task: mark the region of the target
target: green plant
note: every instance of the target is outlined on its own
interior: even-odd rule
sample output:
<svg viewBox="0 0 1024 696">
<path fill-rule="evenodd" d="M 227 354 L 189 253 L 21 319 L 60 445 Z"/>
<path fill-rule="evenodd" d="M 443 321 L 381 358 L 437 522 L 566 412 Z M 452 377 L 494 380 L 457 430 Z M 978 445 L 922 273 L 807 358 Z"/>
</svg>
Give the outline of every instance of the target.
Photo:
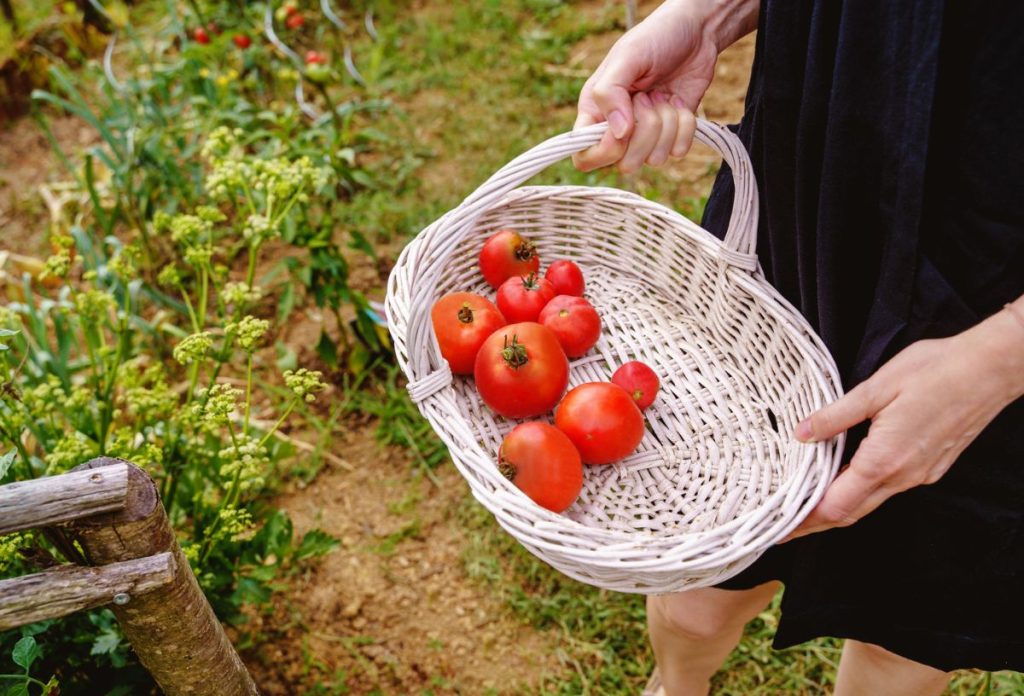
<svg viewBox="0 0 1024 696">
<path fill-rule="evenodd" d="M 30 631 L 23 631 L 22 636 L 14 645 L 10 652 L 11 661 L 23 670 L 20 674 L 0 674 L 0 693 L 4 696 L 30 696 L 35 693 L 46 696 L 59 694 L 59 686 L 56 677 L 51 677 L 46 683 L 31 676 L 32 665 L 42 656 L 42 651 Z"/>
</svg>

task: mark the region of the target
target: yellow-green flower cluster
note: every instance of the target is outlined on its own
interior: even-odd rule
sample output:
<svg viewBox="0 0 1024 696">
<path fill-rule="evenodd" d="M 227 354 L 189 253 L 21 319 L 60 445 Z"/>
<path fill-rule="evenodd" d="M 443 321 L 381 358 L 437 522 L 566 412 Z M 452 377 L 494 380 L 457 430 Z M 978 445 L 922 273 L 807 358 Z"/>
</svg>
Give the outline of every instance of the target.
<svg viewBox="0 0 1024 696">
<path fill-rule="evenodd" d="M 154 422 L 171 416 L 177 407 L 179 402 L 177 395 L 169 387 L 164 378 L 160 375 L 149 385 L 140 384 L 126 388 L 124 392 L 124 399 L 129 415 L 144 423 Z"/>
<path fill-rule="evenodd" d="M 212 346 L 213 341 L 209 333 L 203 330 L 202 332 L 191 334 L 180 341 L 174 348 L 172 352 L 173 358 L 182 365 L 189 365 L 205 357 Z"/>
<path fill-rule="evenodd" d="M 122 281 L 126 283 L 136 277 L 136 271 L 138 263 L 141 257 L 141 252 L 138 246 L 133 244 L 123 247 L 107 264 L 107 269 Z"/>
<path fill-rule="evenodd" d="M 53 375 L 48 375 L 46 381 L 24 390 L 22 394 L 22 404 L 34 418 L 44 418 L 62 408 L 67 399 L 67 395 L 59 379 Z"/>
<path fill-rule="evenodd" d="M 16 312 L 6 306 L 0 305 L 0 328 L 12 329 L 16 329 L 20 327 L 20 321 Z"/>
<path fill-rule="evenodd" d="M 233 541 L 239 541 L 254 529 L 252 514 L 247 510 L 233 506 L 228 506 L 218 510 L 218 519 L 219 523 L 211 538 L 214 542 L 225 539 L 229 539 Z"/>
<path fill-rule="evenodd" d="M 269 321 L 256 318 L 250 315 L 246 315 L 241 321 L 229 323 L 226 329 L 229 333 L 235 333 L 237 338 L 238 344 L 245 352 L 252 354 L 257 348 L 260 341 L 269 329 Z"/>
<path fill-rule="evenodd" d="M 213 431 L 222 426 L 226 425 L 231 414 L 235 411 L 238 398 L 242 395 L 242 391 L 226 384 L 214 384 L 211 388 L 199 390 L 197 402 L 192 405 L 192 412 L 200 426 L 209 431 Z"/>
<path fill-rule="evenodd" d="M 29 546 L 32 540 L 32 533 L 15 533 L 4 536 L 0 536 L 0 575 L 4 574 L 13 568 L 16 568 L 22 560 L 21 550 Z"/>
<path fill-rule="evenodd" d="M 74 432 L 58 441 L 44 459 L 47 466 L 46 473 L 52 475 L 64 472 L 96 456 L 98 451 L 94 443 L 90 442 L 82 433 Z"/>
<path fill-rule="evenodd" d="M 253 242 L 261 242 L 276 236 L 278 232 L 277 228 L 271 226 L 271 222 L 265 215 L 253 213 L 247 217 L 243 231 L 243 237 L 246 241 Z"/>
<path fill-rule="evenodd" d="M 303 399 L 307 402 L 313 402 L 315 399 L 315 394 L 325 389 L 327 385 L 321 379 L 322 373 L 318 371 L 312 371 L 305 368 L 300 368 L 296 371 L 288 370 L 283 373 L 284 380 L 287 387 L 299 398 Z"/>
<path fill-rule="evenodd" d="M 279 201 L 289 200 L 297 194 L 299 202 L 308 202 L 308 196 L 304 191 L 309 188 L 316 190 L 323 187 L 328 182 L 328 175 L 326 170 L 316 167 L 308 156 L 303 156 L 293 161 L 283 158 L 272 158 L 253 161 L 253 190 L 265 191 Z"/>
<path fill-rule="evenodd" d="M 74 295 L 74 301 L 76 309 L 83 324 L 96 323 L 117 306 L 113 297 L 109 293 L 95 289 L 88 289 Z"/>
<path fill-rule="evenodd" d="M 262 291 L 259 286 L 253 286 L 243 282 L 229 282 L 225 284 L 220 293 L 220 298 L 226 307 L 232 307 L 239 308 L 257 302 L 262 296 Z"/>
<path fill-rule="evenodd" d="M 243 492 L 261 489 L 265 483 L 264 472 L 270 462 L 266 449 L 255 439 L 250 436 L 241 435 L 237 439 L 237 446 L 233 444 L 218 453 L 222 463 L 219 469 L 219 473 L 223 481 L 228 485 L 237 479 L 239 488 Z"/>
<path fill-rule="evenodd" d="M 41 280 L 47 280 L 53 278 L 61 279 L 66 278 L 70 270 L 72 261 L 70 251 L 66 249 L 60 249 L 54 254 L 47 258 L 44 264 L 44 267 L 39 276 Z"/>
</svg>

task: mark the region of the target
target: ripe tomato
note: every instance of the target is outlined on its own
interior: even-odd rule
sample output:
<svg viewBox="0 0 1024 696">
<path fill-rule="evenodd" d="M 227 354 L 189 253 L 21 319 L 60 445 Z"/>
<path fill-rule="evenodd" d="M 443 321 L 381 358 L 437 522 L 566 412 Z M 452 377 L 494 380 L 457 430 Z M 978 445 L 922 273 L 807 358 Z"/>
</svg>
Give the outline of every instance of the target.
<svg viewBox="0 0 1024 696">
<path fill-rule="evenodd" d="M 556 295 L 555 291 L 550 282 L 533 274 L 521 277 L 510 277 L 499 287 L 496 300 L 497 306 L 504 316 L 511 322 L 536 322 L 542 310 Z"/>
<path fill-rule="evenodd" d="M 249 36 L 245 34 L 235 34 L 232 39 L 234 43 L 238 48 L 243 50 L 248 48 L 251 44 L 251 40 Z"/>
<path fill-rule="evenodd" d="M 198 43 L 202 45 L 207 45 L 210 41 L 209 35 L 206 30 L 202 27 L 197 27 L 193 32 L 193 39 Z"/>
<path fill-rule="evenodd" d="M 485 298 L 468 292 L 459 292 L 446 295 L 438 300 L 432 308 L 431 317 L 435 334 L 438 340 L 442 355 L 448 362 L 453 373 L 458 374 L 473 374 L 476 355 L 483 342 L 495 331 L 505 325 L 505 320 L 495 305 Z"/>
<path fill-rule="evenodd" d="M 304 16 L 298 11 L 288 15 L 285 24 L 288 29 L 296 29 L 300 27 L 304 24 Z"/>
<path fill-rule="evenodd" d="M 577 386 L 568 393 L 559 405 L 555 414 L 555 425 L 566 434 L 580 452 L 582 460 L 588 464 L 606 464 L 620 460 L 634 451 L 641 441 L 644 433 L 644 422 L 642 414 L 626 391 L 617 385 L 603 382 L 593 382 Z"/>
<path fill-rule="evenodd" d="M 643 410 L 650 406 L 654 400 L 660 385 L 659 377 L 649 366 L 639 361 L 631 361 L 622 365 L 616 370 L 611 379 L 612 383 L 620 386 L 630 394 L 639 408 Z"/>
<path fill-rule="evenodd" d="M 593 306 L 585 298 L 566 295 L 558 295 L 547 304 L 540 313 L 538 321 L 554 332 L 567 356 L 571 358 L 581 357 L 595 345 L 601 334 L 601 320 Z"/>
<path fill-rule="evenodd" d="M 498 414 L 510 418 L 524 418 L 546 414 L 557 404 L 567 387 L 569 371 L 568 361 L 554 334 L 544 326 L 530 321 L 508 325 L 496 331 L 484 341 L 476 357 L 474 373 L 477 388 L 483 401 Z"/>
<path fill-rule="evenodd" d="M 327 65 L 327 57 L 315 50 L 310 49 L 305 54 L 304 58 L 306 65 L 321 64 Z"/>
<path fill-rule="evenodd" d="M 579 453 L 567 436 L 555 427 L 543 422 L 530 422 L 517 425 L 504 439 L 499 450 L 499 471 L 539 506 L 560 514 L 576 500 L 582 488 L 583 478 L 583 468 Z"/>
<path fill-rule="evenodd" d="M 573 261 L 563 260 L 557 260 L 548 267 L 545 276 L 554 285 L 558 295 L 583 296 L 585 283 L 581 269 Z"/>
<path fill-rule="evenodd" d="M 523 238 L 512 229 L 502 229 L 488 239 L 481 250 L 479 258 L 480 269 L 485 279 L 496 290 L 509 278 L 515 276 L 523 276 L 538 272 L 540 261 L 533 243 Z"/>
</svg>

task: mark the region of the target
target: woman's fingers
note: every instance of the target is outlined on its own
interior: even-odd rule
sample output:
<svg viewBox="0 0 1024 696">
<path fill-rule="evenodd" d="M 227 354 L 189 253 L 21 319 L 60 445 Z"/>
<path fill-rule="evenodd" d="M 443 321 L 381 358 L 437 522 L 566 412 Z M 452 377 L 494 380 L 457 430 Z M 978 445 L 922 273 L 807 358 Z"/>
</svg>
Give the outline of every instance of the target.
<svg viewBox="0 0 1024 696">
<path fill-rule="evenodd" d="M 690 148 L 697 123 L 691 111 L 684 106 L 678 97 L 669 97 L 663 93 L 650 94 L 639 92 L 633 95 L 629 111 L 635 121 L 626 138 L 615 137 L 616 129 L 609 121 L 609 130 L 598 144 L 573 156 L 574 165 L 583 172 L 618 163 L 621 172 L 630 173 L 639 170 L 645 163 L 657 167 L 662 166 L 671 158 L 682 157 Z M 587 99 L 582 99 L 574 130 L 605 120 L 605 115 L 600 111 L 587 90 Z"/>
</svg>

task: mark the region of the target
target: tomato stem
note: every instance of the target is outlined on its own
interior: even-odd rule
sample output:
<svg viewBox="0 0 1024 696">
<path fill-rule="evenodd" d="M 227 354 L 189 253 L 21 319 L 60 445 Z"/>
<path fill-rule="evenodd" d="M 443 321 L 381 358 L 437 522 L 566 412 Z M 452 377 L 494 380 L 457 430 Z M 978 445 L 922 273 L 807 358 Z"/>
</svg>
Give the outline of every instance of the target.
<svg viewBox="0 0 1024 696">
<path fill-rule="evenodd" d="M 521 261 L 528 261 L 536 256 L 536 251 L 534 243 L 524 239 L 520 244 L 516 246 L 514 253 L 516 258 Z"/>
<path fill-rule="evenodd" d="M 538 289 L 537 274 L 532 272 L 523 278 L 523 285 L 525 289 L 533 291 Z"/>
<path fill-rule="evenodd" d="M 498 461 L 498 467 L 500 474 L 510 481 L 514 481 L 517 470 L 514 464 L 502 458 Z"/>
<path fill-rule="evenodd" d="M 506 334 L 502 352 L 502 356 L 507 365 L 515 370 L 527 364 L 529 358 L 525 346 L 517 341 L 517 335 L 513 335 L 511 343 L 510 344 Z"/>
<path fill-rule="evenodd" d="M 457 315 L 459 322 L 466 324 L 472 323 L 473 319 L 473 311 L 471 307 L 468 303 L 464 303 L 459 310 Z"/>
</svg>

